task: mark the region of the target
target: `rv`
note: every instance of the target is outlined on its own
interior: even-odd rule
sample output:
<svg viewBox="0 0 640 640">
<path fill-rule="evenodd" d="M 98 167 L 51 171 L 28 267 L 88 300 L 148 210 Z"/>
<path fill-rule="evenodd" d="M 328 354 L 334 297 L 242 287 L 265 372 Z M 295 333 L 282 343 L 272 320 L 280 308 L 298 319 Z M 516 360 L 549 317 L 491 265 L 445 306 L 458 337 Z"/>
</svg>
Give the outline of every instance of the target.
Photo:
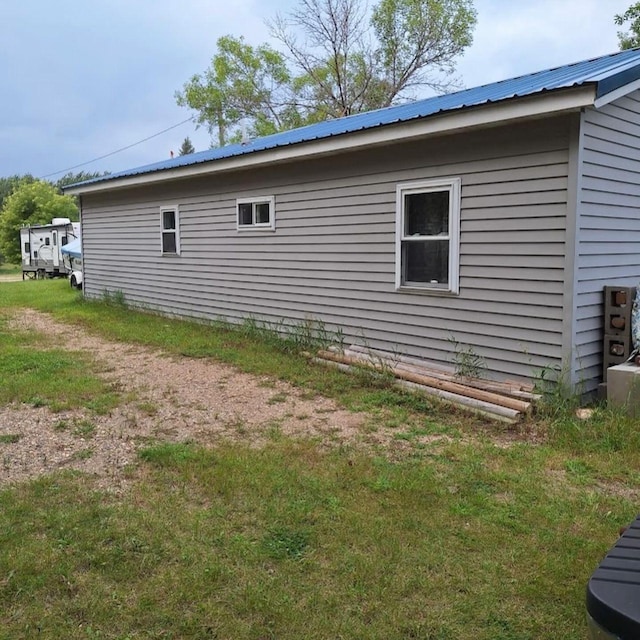
<svg viewBox="0 0 640 640">
<path fill-rule="evenodd" d="M 20 236 L 22 260 L 22 273 L 23 279 L 28 278 L 32 279 L 50 277 L 67 276 L 70 271 L 70 266 L 63 261 L 62 247 L 73 240 L 80 237 L 80 223 L 72 221 L 68 218 L 54 218 L 50 224 L 23 227 L 20 231 Z"/>
</svg>

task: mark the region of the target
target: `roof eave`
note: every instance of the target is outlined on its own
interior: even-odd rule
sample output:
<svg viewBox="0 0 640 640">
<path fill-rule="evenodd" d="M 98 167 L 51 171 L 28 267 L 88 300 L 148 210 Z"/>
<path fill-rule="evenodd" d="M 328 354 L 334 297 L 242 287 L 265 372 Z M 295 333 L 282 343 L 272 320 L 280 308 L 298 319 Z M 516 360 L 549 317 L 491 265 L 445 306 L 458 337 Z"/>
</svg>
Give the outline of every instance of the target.
<svg viewBox="0 0 640 640">
<path fill-rule="evenodd" d="M 635 65 L 625 70 L 607 77 L 603 78 L 597 82 L 596 100 L 604 96 L 620 89 L 628 90 L 628 86 L 640 80 L 640 65 Z"/>
<path fill-rule="evenodd" d="M 640 89 L 640 68 L 638 71 L 637 77 L 633 80 L 631 75 L 626 76 L 628 80 L 621 84 L 617 82 L 608 82 L 604 85 L 602 81 L 598 85 L 598 89 L 595 101 L 593 107 L 600 108 L 639 89 Z"/>
<path fill-rule="evenodd" d="M 479 105 L 372 128 L 237 156 L 170 169 L 161 170 L 65 188 L 65 193 L 72 195 L 102 192 L 235 170 L 314 157 L 445 133 L 577 110 L 595 103 L 597 88 L 594 83 L 522 97 L 516 97 L 498 102 Z"/>
</svg>

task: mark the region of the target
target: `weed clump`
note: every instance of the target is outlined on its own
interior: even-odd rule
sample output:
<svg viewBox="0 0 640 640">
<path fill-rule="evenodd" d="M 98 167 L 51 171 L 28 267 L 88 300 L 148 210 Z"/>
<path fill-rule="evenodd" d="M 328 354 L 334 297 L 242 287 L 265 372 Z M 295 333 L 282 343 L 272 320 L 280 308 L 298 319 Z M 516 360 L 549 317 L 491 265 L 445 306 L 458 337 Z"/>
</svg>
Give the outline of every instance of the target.
<svg viewBox="0 0 640 640">
<path fill-rule="evenodd" d="M 302 351 L 316 351 L 336 344 L 342 347 L 344 343 L 344 338 L 341 328 L 331 329 L 320 319 L 308 317 L 298 322 L 288 322 L 284 318 L 277 322 L 271 322 L 259 319 L 250 314 L 243 322 L 240 328 L 241 332 L 250 338 L 264 342 L 278 349 L 288 353 L 296 353 Z"/>
<path fill-rule="evenodd" d="M 484 358 L 476 352 L 472 346 L 463 346 L 452 334 L 447 340 L 453 346 L 454 354 L 453 358 L 456 376 L 463 378 L 481 378 L 486 370 L 486 362 Z"/>
<path fill-rule="evenodd" d="M 105 288 L 102 293 L 102 300 L 106 305 L 118 308 L 124 309 L 128 307 L 128 303 L 125 296 L 124 292 L 121 290 L 117 290 L 111 291 Z"/>
</svg>

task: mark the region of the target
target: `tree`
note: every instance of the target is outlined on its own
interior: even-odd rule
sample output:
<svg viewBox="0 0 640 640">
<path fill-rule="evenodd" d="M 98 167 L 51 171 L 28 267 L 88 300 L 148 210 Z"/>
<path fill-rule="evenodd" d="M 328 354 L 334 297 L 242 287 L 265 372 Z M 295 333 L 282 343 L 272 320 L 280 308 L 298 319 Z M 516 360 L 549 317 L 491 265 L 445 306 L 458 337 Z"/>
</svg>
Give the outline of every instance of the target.
<svg viewBox="0 0 640 640">
<path fill-rule="evenodd" d="M 78 220 L 78 210 L 71 196 L 61 195 L 57 192 L 56 187 L 48 182 L 40 180 L 22 183 L 4 200 L 4 204 L 0 214 L 0 252 L 8 262 L 20 263 L 21 259 L 20 242 L 20 228 L 26 225 L 43 224 L 50 223 L 52 218 L 58 217 L 69 218 L 73 220 Z"/>
<path fill-rule="evenodd" d="M 30 175 L 21 176 L 15 175 L 0 178 L 0 211 L 2 210 L 3 204 L 6 198 L 14 191 L 16 187 L 23 183 L 31 182 L 35 179 Z M 0 265 L 2 265 L 6 260 L 0 249 Z"/>
<path fill-rule="evenodd" d="M 195 153 L 195 149 L 189 137 L 186 137 L 183 142 L 179 150 L 179 155 L 186 155 L 190 154 Z"/>
<path fill-rule="evenodd" d="M 63 188 L 68 185 L 86 181 L 97 178 L 109 175 L 110 172 L 106 171 L 102 172 L 93 172 L 81 171 L 77 173 L 70 172 L 61 177 L 54 183 L 59 192 L 62 193 Z"/>
<path fill-rule="evenodd" d="M 34 178 L 29 174 L 21 176 L 16 175 L 0 178 L 0 212 L 2 209 L 4 201 L 20 184 L 33 182 Z"/>
<path fill-rule="evenodd" d="M 380 47 L 375 51 L 383 72 L 383 81 L 387 87 L 386 104 L 391 104 L 395 98 L 413 87 L 426 87 L 439 91 L 447 91 L 451 85 L 450 79 L 455 71 L 455 60 L 472 42 L 472 33 L 476 23 L 477 15 L 470 0 L 382 0 L 374 10 L 372 22 Z"/>
<path fill-rule="evenodd" d="M 198 122 L 207 126 L 210 134 L 217 132 L 219 146 L 223 146 L 230 141 L 238 141 L 243 133 L 232 129 L 243 120 L 249 120 L 253 135 L 266 135 L 286 125 L 281 102 L 283 93 L 287 92 L 291 79 L 283 56 L 266 44 L 255 48 L 245 43 L 242 37 L 223 36 L 216 41 L 218 50 L 204 76 L 196 75 L 184 85 L 182 92 L 176 92 L 177 105 L 188 107 L 198 112 Z"/>
<path fill-rule="evenodd" d="M 299 6 L 285 18 L 278 16 L 272 25 L 272 33 L 289 50 L 289 59 L 300 72 L 308 90 L 302 103 L 307 110 L 319 107 L 331 118 L 387 106 L 412 96 L 409 91 L 420 86 L 443 91 L 451 86 L 450 78 L 455 70 L 455 58 L 471 44 L 476 15 L 471 0 L 381 0 L 374 6 L 368 26 L 360 0 L 300 0 Z M 301 46 L 298 41 L 297 32 L 305 37 Z"/>
<path fill-rule="evenodd" d="M 628 8 L 625 13 L 615 15 L 614 20 L 616 25 L 621 26 L 630 21 L 630 31 L 626 32 L 618 32 L 619 45 L 621 50 L 633 48 L 640 46 L 640 2 L 636 2 Z"/>
<path fill-rule="evenodd" d="M 5 200 L 19 185 L 24 183 L 33 182 L 34 178 L 30 175 L 25 175 L 21 176 L 15 175 L 14 176 L 4 177 L 0 178 L 0 210 L 1 212 Z M 0 265 L 7 261 L 0 248 Z"/>
<path fill-rule="evenodd" d="M 363 0 L 299 0 L 298 7 L 285 16 L 278 15 L 270 24 L 272 36 L 285 46 L 286 54 L 282 54 L 265 44 L 255 49 L 240 39 L 227 36 L 218 40 L 218 50 L 204 76 L 194 76 L 176 96 L 179 104 L 198 111 L 198 123 L 208 125 L 210 133 L 217 130 L 219 145 L 242 136 L 237 127 L 242 123 L 249 125 L 249 134 L 263 135 L 323 120 L 383 107 L 412 98 L 419 87 L 443 92 L 451 87 L 456 58 L 471 44 L 476 15 L 472 0 L 378 0 L 368 19 Z"/>
</svg>

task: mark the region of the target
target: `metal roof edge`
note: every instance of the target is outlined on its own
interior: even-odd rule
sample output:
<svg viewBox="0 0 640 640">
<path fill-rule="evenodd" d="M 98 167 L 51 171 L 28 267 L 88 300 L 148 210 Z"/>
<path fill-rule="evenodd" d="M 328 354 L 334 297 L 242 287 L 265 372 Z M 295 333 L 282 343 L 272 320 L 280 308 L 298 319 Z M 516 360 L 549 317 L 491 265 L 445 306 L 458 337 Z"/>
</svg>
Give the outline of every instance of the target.
<svg viewBox="0 0 640 640">
<path fill-rule="evenodd" d="M 636 81 L 640 79 L 640 65 L 638 65 L 624 70 L 614 75 L 602 79 L 597 82 L 596 99 L 602 98 L 602 97 L 627 85 L 631 85 Z"/>
<path fill-rule="evenodd" d="M 592 87 L 594 91 L 594 98 L 590 104 L 597 108 L 631 91 L 640 78 L 640 49 L 631 49 L 483 85 L 455 92 L 325 121 L 251 140 L 246 143 L 211 149 L 187 156 L 180 156 L 136 167 L 67 186 L 64 190 L 68 193 L 80 193 L 96 184 L 120 184 L 123 180 L 139 182 L 139 176 L 167 176 L 190 171 L 192 167 L 218 165 L 226 166 L 230 161 L 253 164 L 252 156 L 264 156 L 286 147 L 315 146 L 319 141 L 339 138 L 352 140 L 354 136 L 366 136 L 367 132 L 394 127 L 401 123 L 420 122 L 484 106 L 510 103 L 515 100 L 549 95 L 558 91 Z"/>
<path fill-rule="evenodd" d="M 594 108 L 599 109 L 604 106 L 621 98 L 628 95 L 636 90 L 640 89 L 640 78 L 630 83 L 626 84 L 603 95 L 595 100 L 593 106 Z"/>
<path fill-rule="evenodd" d="M 427 120 L 489 105 L 509 103 L 515 99 L 549 95 L 561 90 L 574 90 L 590 86 L 596 91 L 591 104 L 596 107 L 625 94 L 625 88 L 633 86 L 640 78 L 640 49 L 632 49 L 528 74 L 452 93 L 326 121 L 252 140 L 246 144 L 240 144 L 204 151 L 188 156 L 164 160 L 67 186 L 63 191 L 74 194 L 80 193 L 96 184 L 116 184 L 145 175 L 174 174 L 202 165 L 227 164 L 230 159 L 240 160 L 257 155 L 263 156 L 284 148 L 314 145 L 319 141 L 365 135 L 369 131 L 392 127 L 399 124 Z"/>
<path fill-rule="evenodd" d="M 441 134 L 483 126 L 491 126 L 497 123 L 574 111 L 594 103 L 596 88 L 594 82 L 578 86 L 568 87 L 461 108 L 451 111 L 444 111 L 425 117 L 419 117 L 322 138 L 269 148 L 245 154 L 174 167 L 116 177 L 110 181 L 99 181 L 68 186 L 64 191 L 72 195 L 102 192 L 254 167 L 325 155 L 372 146 L 377 146 L 425 136 Z"/>
</svg>

